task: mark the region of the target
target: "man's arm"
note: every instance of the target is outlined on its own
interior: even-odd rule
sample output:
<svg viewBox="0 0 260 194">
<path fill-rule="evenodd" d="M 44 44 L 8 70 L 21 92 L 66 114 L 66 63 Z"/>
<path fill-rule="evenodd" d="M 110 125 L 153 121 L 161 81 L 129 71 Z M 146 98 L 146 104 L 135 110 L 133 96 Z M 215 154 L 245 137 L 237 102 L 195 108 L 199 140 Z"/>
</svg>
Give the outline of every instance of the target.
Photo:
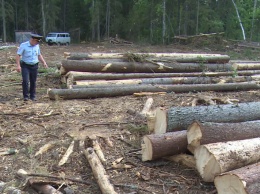
<svg viewBox="0 0 260 194">
<path fill-rule="evenodd" d="M 20 60 L 21 56 L 17 54 L 16 59 L 16 63 L 17 67 L 16 68 L 17 72 L 21 72 Z"/>
<path fill-rule="evenodd" d="M 38 55 L 39 62 L 40 60 L 43 64 L 45 68 L 48 68 L 48 66 L 44 59 L 42 55 L 40 55 L 42 54 Z"/>
</svg>

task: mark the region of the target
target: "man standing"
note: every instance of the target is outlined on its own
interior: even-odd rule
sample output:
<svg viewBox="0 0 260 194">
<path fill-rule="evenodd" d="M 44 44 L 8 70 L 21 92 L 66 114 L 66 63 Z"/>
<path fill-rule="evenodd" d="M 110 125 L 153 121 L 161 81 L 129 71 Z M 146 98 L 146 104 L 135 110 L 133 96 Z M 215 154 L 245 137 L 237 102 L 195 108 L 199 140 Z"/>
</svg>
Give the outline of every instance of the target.
<svg viewBox="0 0 260 194">
<path fill-rule="evenodd" d="M 31 34 L 31 36 L 30 40 L 21 44 L 17 52 L 16 60 L 17 68 L 17 72 L 21 72 L 22 74 L 22 81 L 23 97 L 24 101 L 28 101 L 30 99 L 33 101 L 37 100 L 36 99 L 36 83 L 38 71 L 38 65 L 39 61 L 42 62 L 45 68 L 49 68 L 43 57 L 41 54 L 40 50 L 39 43 L 42 38 L 43 37 L 37 34 Z"/>
</svg>

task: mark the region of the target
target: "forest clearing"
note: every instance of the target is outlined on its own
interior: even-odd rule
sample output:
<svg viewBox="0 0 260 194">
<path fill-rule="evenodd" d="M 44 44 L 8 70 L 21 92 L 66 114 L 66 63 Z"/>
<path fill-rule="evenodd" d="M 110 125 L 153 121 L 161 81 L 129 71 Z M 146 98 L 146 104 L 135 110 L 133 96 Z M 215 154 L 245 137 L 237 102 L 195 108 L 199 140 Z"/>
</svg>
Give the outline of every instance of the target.
<svg viewBox="0 0 260 194">
<path fill-rule="evenodd" d="M 196 132 L 189 136 L 189 130 L 210 129 L 210 122 L 220 123 L 225 119 L 231 119 L 230 115 L 235 114 L 233 120 L 226 120 L 225 123 L 246 122 L 245 126 L 251 125 L 252 134 L 242 138 L 235 135 L 236 140 L 240 140 L 245 144 L 250 144 L 245 139 L 256 139 L 255 147 L 251 146 L 248 150 L 254 150 L 251 156 L 252 160 L 243 164 L 251 164 L 259 162 L 259 123 L 260 117 L 258 113 L 260 100 L 259 79 L 255 74 L 259 74 L 260 49 L 225 41 L 218 44 L 209 41 L 207 46 L 201 46 L 199 41 L 184 45 L 177 43 L 163 46 L 137 45 L 128 42 L 121 44 L 110 42 L 75 44 L 67 46 L 49 46 L 43 43 L 40 48 L 50 68 L 46 70 L 41 68 L 37 83 L 37 102 L 24 102 L 22 98 L 21 75 L 15 71 L 15 59 L 17 47 L 13 47 L 0 50 L 1 57 L 0 85 L 1 89 L 0 98 L 0 146 L 1 150 L 0 179 L 0 189 L 16 189 L 16 192 L 35 194 L 40 191 L 61 193 L 90 194 L 97 193 L 144 194 L 148 193 L 163 194 L 216 194 L 217 190 L 211 174 L 203 171 L 203 167 L 196 169 L 195 159 L 199 160 L 200 165 L 204 165 L 201 158 L 206 157 L 203 153 L 214 148 L 211 143 L 220 142 L 205 140 L 199 151 L 197 142 L 187 145 L 191 140 L 185 136 L 192 138 Z M 160 66 L 159 61 L 145 66 L 160 77 L 160 82 L 156 82 L 154 76 L 139 79 L 131 77 L 141 88 L 126 92 L 112 85 L 126 85 L 127 90 L 132 89 L 127 81 L 118 83 L 113 77 L 107 82 L 100 78 L 100 84 L 89 78 L 88 83 L 69 75 L 68 71 L 76 71 L 74 63 L 79 64 L 75 59 L 68 59 L 68 53 L 93 53 L 101 53 L 109 55 L 117 53 L 175 53 L 224 56 L 224 62 L 220 63 L 219 58 L 216 64 L 221 65 L 222 71 L 219 75 L 209 75 L 214 65 L 208 65 L 205 61 L 193 62 L 199 65 L 186 68 L 190 72 L 175 69 L 168 72 L 175 75 L 175 79 L 167 80 L 162 79 L 167 72 L 154 72 L 160 68 L 172 69 L 171 65 Z M 84 66 L 91 68 L 96 68 L 94 77 L 102 76 L 106 73 L 107 68 L 100 62 Z M 176 124 L 168 122 L 176 117 L 175 112 L 187 111 L 191 120 L 183 122 L 186 118 L 179 118 L 183 121 Z M 150 74 L 143 70 L 138 71 L 138 64 L 133 74 Z M 143 146 L 156 148 L 153 153 L 147 153 Z M 179 159 L 171 155 L 185 154 L 187 159 Z M 240 110 L 235 111 L 236 106 L 243 108 L 242 121 L 239 115 Z M 242 63 L 253 64 L 256 69 L 242 66 Z M 199 109 L 193 112 L 194 118 L 189 114 L 193 110 L 183 110 L 194 107 Z M 204 79 L 199 80 L 202 71 L 195 69 L 203 67 Z M 130 69 L 131 65 L 123 69 L 121 73 L 130 74 L 126 69 Z M 220 138 L 231 142 L 231 137 L 227 135 Z M 105 93 L 108 87 L 115 87 L 110 93 Z M 237 69 L 229 65 L 229 60 L 233 61 Z M 216 124 L 212 127 L 217 130 L 223 128 Z M 94 85 L 96 89 L 83 93 L 89 89 Z M 195 116 L 199 110 L 203 118 Z M 177 140 L 177 137 L 185 138 L 185 142 Z M 211 119 L 206 120 L 211 113 L 215 113 Z M 158 141 L 159 145 L 154 147 L 150 145 Z M 187 79 L 177 79 L 186 74 Z M 221 184 L 221 177 L 218 177 L 217 184 Z M 222 142 L 219 147 L 228 147 Z M 231 167 L 226 166 L 220 169 L 226 168 L 229 172 Z M 222 113 L 214 108 L 221 107 Z M 60 69 L 64 63 L 63 74 Z M 98 71 L 101 65 L 103 72 Z M 208 107 L 205 111 L 200 107 Z M 175 151 L 172 146 L 179 147 Z M 152 89 L 146 92 L 144 88 Z M 157 112 L 156 117 L 151 112 Z M 176 59 L 175 63 L 182 63 Z M 226 112 L 230 116 L 223 116 Z M 234 124 L 233 128 L 240 128 Z M 159 89 L 153 87 L 160 85 Z M 154 78 L 151 82 L 147 79 Z M 77 94 L 71 94 L 76 90 Z M 192 122 L 197 119 L 197 123 Z"/>
</svg>

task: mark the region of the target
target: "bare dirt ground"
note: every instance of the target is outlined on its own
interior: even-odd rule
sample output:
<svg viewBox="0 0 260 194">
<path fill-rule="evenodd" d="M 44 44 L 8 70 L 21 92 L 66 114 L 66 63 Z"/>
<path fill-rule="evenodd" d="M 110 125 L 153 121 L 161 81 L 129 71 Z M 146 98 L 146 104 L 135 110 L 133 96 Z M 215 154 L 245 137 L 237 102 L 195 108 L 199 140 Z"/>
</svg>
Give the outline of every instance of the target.
<svg viewBox="0 0 260 194">
<path fill-rule="evenodd" d="M 101 43 L 99 44 L 82 44 L 64 47 L 41 45 L 42 52 L 50 68 L 47 72 L 40 73 L 37 82 L 37 102 L 22 102 L 21 75 L 15 71 L 15 62 L 16 48 L 0 50 L 0 89 L 0 149 L 17 149 L 17 154 L 0 155 L 0 181 L 14 185 L 19 188 L 24 189 L 24 193 L 38 193 L 29 186 L 23 185 L 26 181 L 16 176 L 16 172 L 21 168 L 28 172 L 59 177 L 59 179 L 41 176 L 33 177 L 34 181 L 44 180 L 52 184 L 56 181 L 56 187 L 67 188 L 63 193 L 90 194 L 98 194 L 102 192 L 96 182 L 89 164 L 82 152 L 75 150 L 64 165 L 58 166 L 60 159 L 64 155 L 72 140 L 77 135 L 83 139 L 86 135 L 90 137 L 97 133 L 97 139 L 107 160 L 105 168 L 111 182 L 118 193 L 141 194 L 151 193 L 168 194 L 172 193 L 187 194 L 210 194 L 217 193 L 213 183 L 207 183 L 203 182 L 196 170 L 163 159 L 150 162 L 141 162 L 141 139 L 146 133 L 146 123 L 137 123 L 135 118 L 126 112 L 130 109 L 139 112 L 149 96 L 136 97 L 132 96 L 75 100 L 50 101 L 46 92 L 48 88 L 62 88 L 56 65 L 62 61 L 64 52 L 188 52 L 217 53 L 224 54 L 234 46 L 221 45 L 209 47 L 199 47 L 188 45 L 150 46 L 143 45 L 123 46 Z M 181 94 L 169 93 L 165 95 L 151 96 L 154 100 L 153 108 L 161 106 L 167 108 L 174 106 L 190 106 L 193 99 L 199 93 L 185 93 Z M 259 101 L 260 91 L 242 91 L 240 92 L 205 92 L 201 94 L 237 99 L 241 102 L 248 102 Z M 36 152 L 44 145 L 53 141 L 53 147 L 42 154 L 35 156 Z M 114 168 L 111 163 L 121 158 L 118 163 L 130 165 L 126 169 Z M 107 144 L 108 136 L 113 145 Z M 241 57 L 241 51 L 234 50 Z M 253 52 L 258 56 L 258 51 Z M 81 182 L 75 180 L 83 180 Z"/>
</svg>

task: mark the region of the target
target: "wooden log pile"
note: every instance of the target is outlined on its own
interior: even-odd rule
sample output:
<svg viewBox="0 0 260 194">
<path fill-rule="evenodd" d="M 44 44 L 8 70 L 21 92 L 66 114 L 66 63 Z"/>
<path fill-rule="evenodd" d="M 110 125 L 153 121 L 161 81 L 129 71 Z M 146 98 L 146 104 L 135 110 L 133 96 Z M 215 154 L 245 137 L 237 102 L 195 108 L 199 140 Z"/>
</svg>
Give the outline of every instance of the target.
<svg viewBox="0 0 260 194">
<path fill-rule="evenodd" d="M 62 78 L 62 82 L 67 85 L 67 89 L 50 89 L 48 92 L 50 99 L 64 99 L 87 98 L 110 97 L 115 96 L 132 95 L 133 93 L 148 92 L 174 92 L 207 91 L 231 91 L 259 89 L 260 71 L 260 63 L 247 61 L 245 62 L 237 61 L 231 62 L 229 55 L 211 54 L 177 53 L 63 53 L 66 59 L 62 60 L 62 64 L 60 68 L 60 73 Z"/>
<path fill-rule="evenodd" d="M 259 115 L 260 102 L 251 102 L 249 103 L 242 103 L 219 105 L 200 106 L 190 107 L 173 107 L 168 110 L 159 108 L 154 111 L 154 118 L 152 123 L 148 122 L 152 129 L 152 134 L 143 136 L 142 147 L 142 161 L 154 160 L 160 158 L 166 158 L 186 165 L 192 168 L 196 168 L 204 182 L 214 182 L 217 190 L 219 194 L 233 194 L 240 193 L 255 194 L 260 192 L 260 175 L 259 171 L 260 151 L 260 113 Z"/>
</svg>

